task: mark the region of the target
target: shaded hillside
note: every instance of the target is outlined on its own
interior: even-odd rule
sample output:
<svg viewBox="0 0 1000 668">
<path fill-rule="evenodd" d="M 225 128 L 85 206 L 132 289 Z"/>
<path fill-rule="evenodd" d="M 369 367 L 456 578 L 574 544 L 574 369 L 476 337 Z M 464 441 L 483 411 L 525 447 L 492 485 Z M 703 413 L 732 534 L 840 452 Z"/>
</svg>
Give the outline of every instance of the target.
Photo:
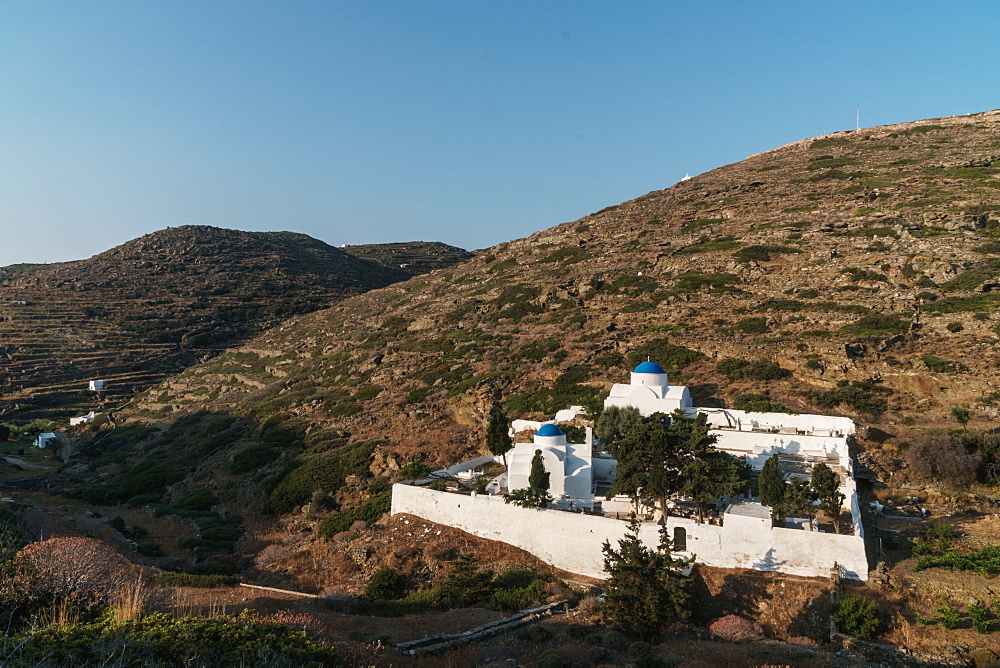
<svg viewBox="0 0 1000 668">
<path fill-rule="evenodd" d="M 473 254 L 465 250 L 439 242 L 407 242 L 342 246 L 343 251 L 360 258 L 373 261 L 390 268 L 399 269 L 411 275 L 425 274 L 433 270 L 453 265 L 471 258 Z"/>
<path fill-rule="evenodd" d="M 49 265 L 16 265 L 0 269 L 0 361 L 7 419 L 61 406 L 76 410 L 93 400 L 79 394 L 90 378 L 108 379 L 109 399 L 123 398 L 223 347 L 237 343 L 293 314 L 317 310 L 349 296 L 408 278 L 408 273 L 363 260 L 307 236 L 288 232 L 268 233 L 235 231 L 202 226 L 184 226 L 151 233 L 86 260 Z"/>
<path fill-rule="evenodd" d="M 871 436 L 898 443 L 916 430 L 953 425 L 951 405 L 970 408 L 973 428 L 997 417 L 994 381 L 1000 326 L 1000 163 L 1000 111 L 847 132 L 794 143 L 487 251 L 462 264 L 346 300 L 330 309 L 294 318 L 240 348 L 189 370 L 140 398 L 128 419 L 158 421 L 204 409 L 212 415 L 190 418 L 186 438 L 204 441 L 218 415 L 240 418 L 228 436 L 215 439 L 199 478 L 261 508 L 258 482 L 277 491 L 281 512 L 307 502 L 314 490 L 337 491 L 345 504 L 369 497 L 373 476 L 389 475 L 412 458 L 441 463 L 484 450 L 482 439 L 488 409 L 503 402 L 513 418 L 549 414 L 572 403 L 597 404 L 613 382 L 622 382 L 635 362 L 651 357 L 692 389 L 697 404 L 844 414 L 879 428 Z M 344 448 L 371 447 L 367 458 Z"/>
</svg>

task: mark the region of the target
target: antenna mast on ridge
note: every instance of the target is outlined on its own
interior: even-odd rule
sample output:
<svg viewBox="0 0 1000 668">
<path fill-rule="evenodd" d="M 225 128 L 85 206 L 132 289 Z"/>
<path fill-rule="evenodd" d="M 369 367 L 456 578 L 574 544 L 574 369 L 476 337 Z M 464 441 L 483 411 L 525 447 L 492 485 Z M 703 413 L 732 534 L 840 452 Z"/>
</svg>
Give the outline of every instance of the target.
<svg viewBox="0 0 1000 668">
<path fill-rule="evenodd" d="M 860 109 L 859 107 L 856 111 L 856 130 L 860 130 Z"/>
</svg>

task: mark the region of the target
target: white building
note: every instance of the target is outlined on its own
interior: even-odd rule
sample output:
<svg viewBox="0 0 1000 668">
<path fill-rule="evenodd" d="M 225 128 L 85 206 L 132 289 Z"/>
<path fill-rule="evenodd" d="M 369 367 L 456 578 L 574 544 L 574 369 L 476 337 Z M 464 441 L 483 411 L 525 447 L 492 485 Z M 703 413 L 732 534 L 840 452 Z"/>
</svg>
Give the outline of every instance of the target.
<svg viewBox="0 0 1000 668">
<path fill-rule="evenodd" d="M 105 387 L 105 380 L 89 380 L 88 391 L 103 391 Z"/>
<path fill-rule="evenodd" d="M 48 432 L 44 433 L 41 433 L 35 438 L 34 445 L 39 448 L 46 448 L 50 442 L 53 442 L 57 440 L 57 437 L 54 433 Z"/>
<path fill-rule="evenodd" d="M 671 386 L 668 381 L 668 374 L 655 362 L 648 361 L 639 364 L 631 374 L 630 384 L 614 384 L 603 406 L 636 407 L 644 417 L 657 412 L 669 414 L 676 410 L 687 410 L 693 407 L 689 389 L 683 386 Z"/>
<path fill-rule="evenodd" d="M 82 416 L 70 418 L 69 421 L 70 426 L 74 426 L 94 421 L 98 414 L 91 410 L 88 414 Z"/>
<path fill-rule="evenodd" d="M 528 487 L 531 463 L 536 451 L 540 452 L 544 467 L 550 476 L 549 492 L 557 505 L 592 508 L 594 496 L 592 473 L 592 450 L 593 440 L 591 427 L 586 428 L 585 442 L 581 444 L 568 443 L 566 435 L 554 424 L 543 424 L 534 435 L 532 443 L 518 443 L 507 453 L 508 469 L 508 490 L 512 491 Z"/>
<path fill-rule="evenodd" d="M 687 387 L 669 385 L 665 370 L 653 362 L 643 362 L 632 372 L 630 384 L 614 384 L 604 406 L 635 406 L 644 416 L 681 410 L 689 416 L 705 414 L 716 448 L 743 459 L 757 471 L 771 455 L 777 454 L 788 477 L 809 477 L 813 465 L 822 461 L 838 474 L 853 524 L 851 533 L 839 534 L 808 530 L 805 521 L 792 518 L 783 526 L 773 526 L 770 509 L 753 500 L 729 500 L 720 518 L 706 523 L 674 512 L 661 519 L 674 542 L 674 550 L 703 564 L 725 568 L 745 568 L 810 576 L 828 576 L 834 567 L 845 577 L 864 580 L 869 572 L 859 503 L 848 446 L 856 425 L 848 418 L 807 414 L 751 413 L 737 410 L 693 407 Z M 600 495 L 616 474 L 616 461 L 605 453 L 594 453 L 592 433 L 588 427 L 584 444 L 569 444 L 564 433 L 551 422 L 516 421 L 514 427 L 537 429 L 532 443 L 518 443 L 508 455 L 508 490 L 527 488 L 531 459 L 540 449 L 557 509 L 524 509 L 504 504 L 498 490 L 471 498 L 398 485 L 393 488 L 392 513 L 409 513 L 481 536 L 518 546 L 565 570 L 595 577 L 602 577 L 604 540 L 613 542 L 624 534 L 626 524 L 614 517 L 634 511 L 632 500 L 624 497 L 606 498 Z M 646 521 L 641 526 L 641 539 L 651 546 L 656 544 L 659 524 Z M 564 513 L 570 502 L 593 513 L 584 515 Z"/>
</svg>

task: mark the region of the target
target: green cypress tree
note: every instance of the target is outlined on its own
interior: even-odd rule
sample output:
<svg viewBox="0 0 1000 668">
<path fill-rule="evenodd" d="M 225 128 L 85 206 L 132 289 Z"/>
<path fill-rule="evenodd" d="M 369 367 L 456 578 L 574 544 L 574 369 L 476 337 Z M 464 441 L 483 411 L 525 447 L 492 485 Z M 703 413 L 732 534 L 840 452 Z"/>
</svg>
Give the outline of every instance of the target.
<svg viewBox="0 0 1000 668">
<path fill-rule="evenodd" d="M 773 454 L 765 463 L 761 472 L 758 483 L 759 497 L 761 504 L 772 508 L 772 519 L 783 519 L 787 486 L 780 472 L 778 454 Z"/>
<path fill-rule="evenodd" d="M 627 631 L 645 637 L 654 633 L 667 621 L 686 618 L 689 614 L 690 578 L 681 573 L 688 561 L 671 556 L 671 544 L 665 526 L 661 526 L 659 546 L 654 550 L 644 545 L 639 538 L 639 524 L 632 521 L 624 538 L 620 539 L 617 551 L 606 541 L 603 546 L 605 570 L 609 576 L 604 584 L 604 608 L 615 623 Z"/>
<path fill-rule="evenodd" d="M 486 431 L 486 443 L 490 452 L 495 455 L 502 456 L 504 460 L 504 464 L 506 467 L 506 454 L 512 447 L 512 442 L 509 433 L 509 419 L 502 408 L 497 408 L 491 412 Z"/>
<path fill-rule="evenodd" d="M 810 520 L 808 529 L 812 530 L 812 519 L 816 516 L 815 508 L 812 504 L 817 498 L 811 486 L 809 481 L 799 478 L 794 478 L 786 488 L 784 506 L 785 514 L 790 514 L 796 517 L 804 517 Z"/>
<path fill-rule="evenodd" d="M 529 477 L 529 488 L 536 491 L 544 493 L 548 492 L 550 474 L 545 471 L 542 459 L 542 454 L 540 449 L 536 449 L 533 457 L 531 461 Z"/>
<path fill-rule="evenodd" d="M 843 502 L 845 498 L 844 494 L 839 491 L 840 481 L 836 473 L 821 461 L 812 468 L 811 485 L 814 493 L 820 502 L 820 509 L 832 520 L 836 532 L 840 534 L 841 526 L 840 516 Z"/>
</svg>

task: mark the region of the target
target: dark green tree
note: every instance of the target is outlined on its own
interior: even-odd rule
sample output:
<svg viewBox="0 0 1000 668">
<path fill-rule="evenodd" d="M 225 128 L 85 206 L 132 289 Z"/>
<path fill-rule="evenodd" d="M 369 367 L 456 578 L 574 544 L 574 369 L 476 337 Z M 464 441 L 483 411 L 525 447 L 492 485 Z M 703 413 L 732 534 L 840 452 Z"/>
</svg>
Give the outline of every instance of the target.
<svg viewBox="0 0 1000 668">
<path fill-rule="evenodd" d="M 955 420 L 965 429 L 970 419 L 971 415 L 969 409 L 955 405 L 951 407 L 951 413 Z"/>
<path fill-rule="evenodd" d="M 872 600 L 856 594 L 849 594 L 830 604 L 829 611 L 832 618 L 837 624 L 841 631 L 861 639 L 868 639 L 875 635 L 881 624 L 881 611 L 877 603 Z"/>
<path fill-rule="evenodd" d="M 553 498 L 548 493 L 550 481 L 550 474 L 545 471 L 541 451 L 536 449 L 530 465 L 528 487 L 509 492 L 504 498 L 505 503 L 527 508 L 546 508 Z"/>
<path fill-rule="evenodd" d="M 631 406 L 624 407 L 614 406 L 609 406 L 602 411 L 594 426 L 594 435 L 605 448 L 609 448 L 632 428 L 642 423 L 643 419 L 639 410 Z"/>
<path fill-rule="evenodd" d="M 672 415 L 654 414 L 632 429 L 612 445 L 610 451 L 617 461 L 617 475 L 612 487 L 612 492 L 627 494 L 638 500 L 641 494 L 650 497 L 658 503 L 662 511 L 667 514 L 668 500 L 681 493 L 686 482 L 687 468 L 694 465 L 703 474 L 706 467 L 695 463 L 718 451 L 711 447 L 717 438 L 708 433 L 707 417 L 703 414 L 688 418 L 679 410 Z"/>
<path fill-rule="evenodd" d="M 615 624 L 627 631 L 647 638 L 665 623 L 676 618 L 685 618 L 689 615 L 690 578 L 682 574 L 688 561 L 671 556 L 671 545 L 665 525 L 660 527 L 660 540 L 656 549 L 650 549 L 639 540 L 639 524 L 632 522 L 624 538 L 619 539 L 617 551 L 606 541 L 603 546 L 605 571 L 609 574 L 604 586 L 604 607 Z"/>
<path fill-rule="evenodd" d="M 840 481 L 839 476 L 824 463 L 820 462 L 813 467 L 810 483 L 814 494 L 820 501 L 820 508 L 831 520 L 837 533 L 841 532 L 841 523 L 840 516 L 845 495 L 839 491 Z"/>
<path fill-rule="evenodd" d="M 0 423 L 0 442 L 6 442 L 9 438 L 11 434 L 12 430 L 9 424 L 4 423 Z"/>
<path fill-rule="evenodd" d="M 432 472 L 429 466 L 420 461 L 411 461 L 400 469 L 399 474 L 402 479 L 407 480 L 417 480 L 425 478 Z"/>
<path fill-rule="evenodd" d="M 486 431 L 486 443 L 489 450 L 492 454 L 503 457 L 504 465 L 507 465 L 506 458 L 506 454 L 512 447 L 512 441 L 509 435 L 509 419 L 502 408 L 498 407 L 491 411 Z"/>
<path fill-rule="evenodd" d="M 761 471 L 758 482 L 758 491 L 761 504 L 772 508 L 772 519 L 783 521 L 787 486 L 781 474 L 778 454 L 773 454 L 765 463 Z"/>
<path fill-rule="evenodd" d="M 683 466 L 683 481 L 679 494 L 689 497 L 698 505 L 699 521 L 703 522 L 707 505 L 715 499 L 736 495 L 746 489 L 751 476 L 749 466 L 728 453 L 719 451 L 709 451 Z"/>
<path fill-rule="evenodd" d="M 787 486 L 784 503 L 783 514 L 798 517 L 804 517 L 810 520 L 809 527 L 812 531 L 812 524 L 811 520 L 815 517 L 816 511 L 813 505 L 817 498 L 808 480 L 794 477 Z"/>
<path fill-rule="evenodd" d="M 373 572 L 365 588 L 365 597 L 370 600 L 397 600 L 405 594 L 405 578 L 399 571 L 390 567 L 382 567 Z"/>
<path fill-rule="evenodd" d="M 550 474 L 545 470 L 541 450 L 536 448 L 530 464 L 529 483 L 529 488 L 538 492 L 547 493 L 550 485 Z"/>
<path fill-rule="evenodd" d="M 467 606 L 478 602 L 488 597 L 490 592 L 489 585 L 493 575 L 489 572 L 480 571 L 478 567 L 478 559 L 474 553 L 460 553 L 452 563 L 452 569 L 448 577 L 442 585 L 442 594 L 452 606 Z"/>
<path fill-rule="evenodd" d="M 505 503 L 527 508 L 545 508 L 552 500 L 551 495 L 544 491 L 528 487 L 515 490 L 507 494 L 504 498 Z"/>
</svg>

